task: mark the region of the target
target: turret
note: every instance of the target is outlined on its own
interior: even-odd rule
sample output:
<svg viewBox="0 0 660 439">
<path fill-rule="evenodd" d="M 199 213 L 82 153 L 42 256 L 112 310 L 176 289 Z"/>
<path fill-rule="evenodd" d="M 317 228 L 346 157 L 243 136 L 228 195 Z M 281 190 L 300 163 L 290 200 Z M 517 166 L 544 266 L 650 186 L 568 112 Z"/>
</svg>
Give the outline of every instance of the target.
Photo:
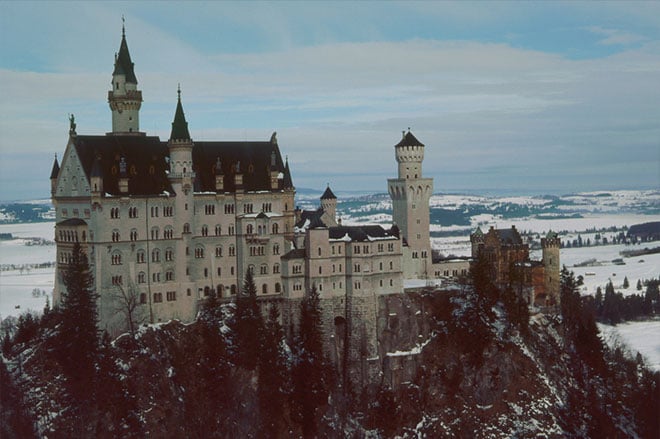
<svg viewBox="0 0 660 439">
<path fill-rule="evenodd" d="M 324 223 L 330 226 L 336 225 L 336 212 L 337 198 L 331 190 L 328 183 L 327 187 L 321 198 L 321 207 L 323 211 L 323 217 Z"/>
<path fill-rule="evenodd" d="M 413 135 L 409 129 L 406 134 L 405 130 L 402 134 L 402 139 L 399 143 L 395 145 L 395 156 L 398 163 L 398 179 L 415 179 L 422 178 L 422 162 L 424 158 L 424 145 Z"/>
<path fill-rule="evenodd" d="M 549 231 L 545 238 L 541 238 L 542 254 L 542 260 L 544 268 L 544 278 L 545 290 L 549 298 L 550 305 L 557 305 L 560 301 L 560 252 L 561 242 L 559 237 L 555 232 Z"/>
<path fill-rule="evenodd" d="M 51 173 L 50 177 L 51 185 L 51 194 L 54 195 L 56 191 L 57 184 L 57 180 L 59 173 L 60 167 L 58 161 L 56 153 L 55 156 Z"/>
<path fill-rule="evenodd" d="M 183 191 L 191 189 L 193 176 L 194 177 L 192 156 L 193 144 L 188 128 L 181 102 L 181 91 L 179 86 L 177 92 L 178 96 L 174 119 L 172 123 L 172 128 L 170 137 L 168 142 L 168 146 L 170 153 L 170 172 L 169 177 L 172 182 L 177 182 L 183 185 Z"/>
<path fill-rule="evenodd" d="M 484 244 L 484 234 L 478 226 L 474 233 L 470 234 L 471 248 L 471 256 L 476 259 L 479 255 L 479 253 Z"/>
<path fill-rule="evenodd" d="M 115 56 L 114 70 L 111 84 L 112 88 L 108 93 L 108 100 L 110 108 L 112 112 L 112 132 L 107 134 L 118 135 L 127 135 L 145 134 L 139 132 L 139 112 L 142 101 L 141 91 L 137 89 L 137 80 L 134 71 L 134 64 L 131 60 L 125 36 L 125 29 L 122 25 L 122 38 L 119 52 Z"/>
</svg>

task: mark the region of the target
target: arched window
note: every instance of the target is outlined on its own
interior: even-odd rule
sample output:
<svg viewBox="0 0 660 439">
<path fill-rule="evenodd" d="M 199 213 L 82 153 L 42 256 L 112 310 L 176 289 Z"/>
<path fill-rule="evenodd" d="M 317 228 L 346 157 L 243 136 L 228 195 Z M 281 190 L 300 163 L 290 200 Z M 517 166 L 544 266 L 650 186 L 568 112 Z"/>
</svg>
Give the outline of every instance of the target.
<svg viewBox="0 0 660 439">
<path fill-rule="evenodd" d="M 215 235 L 217 236 L 221 236 L 221 225 L 216 225 L 215 228 Z"/>
<path fill-rule="evenodd" d="M 224 288 L 223 284 L 218 284 L 217 287 L 217 294 L 220 298 L 224 293 Z"/>
<path fill-rule="evenodd" d="M 139 272 L 137 278 L 137 283 L 140 284 L 146 283 L 146 273 L 144 272 Z"/>
<path fill-rule="evenodd" d="M 204 258 L 204 247 L 200 246 L 197 246 L 195 249 L 195 258 Z"/>
<path fill-rule="evenodd" d="M 273 223 L 272 228 L 272 234 L 278 234 L 279 230 L 279 227 L 277 223 Z"/>
<path fill-rule="evenodd" d="M 146 254 L 144 250 L 138 250 L 137 254 L 136 255 L 136 262 L 139 263 L 145 263 L 146 256 L 145 256 Z"/>
<path fill-rule="evenodd" d="M 246 233 L 249 235 L 253 234 L 253 226 L 252 224 L 248 224 L 246 228 Z"/>
<path fill-rule="evenodd" d="M 203 225 L 201 231 L 202 236 L 208 236 L 208 227 L 207 225 Z"/>
<path fill-rule="evenodd" d="M 160 260 L 160 250 L 158 249 L 154 249 L 152 252 L 152 262 L 159 262 Z"/>
<path fill-rule="evenodd" d="M 280 293 L 281 291 L 281 284 L 278 282 L 276 282 L 275 285 L 275 293 Z"/>
<path fill-rule="evenodd" d="M 232 284 L 230 288 L 230 291 L 231 295 L 235 295 L 236 293 L 236 285 L 234 284 Z"/>
<path fill-rule="evenodd" d="M 222 246 L 216 246 L 215 251 L 215 256 L 218 257 L 222 257 Z"/>
<path fill-rule="evenodd" d="M 266 283 L 265 282 L 262 286 L 262 294 L 268 294 L 268 287 Z"/>
<path fill-rule="evenodd" d="M 190 225 L 189 223 L 185 223 L 183 226 L 183 233 L 190 233 Z"/>
</svg>

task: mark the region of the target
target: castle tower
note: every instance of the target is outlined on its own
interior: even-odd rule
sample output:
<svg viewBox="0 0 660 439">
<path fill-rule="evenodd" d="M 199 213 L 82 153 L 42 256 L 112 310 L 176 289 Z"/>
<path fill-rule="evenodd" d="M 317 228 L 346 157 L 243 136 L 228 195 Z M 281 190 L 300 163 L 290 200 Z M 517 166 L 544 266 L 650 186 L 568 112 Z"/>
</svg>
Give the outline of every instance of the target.
<svg viewBox="0 0 660 439">
<path fill-rule="evenodd" d="M 558 235 L 554 232 L 550 231 L 545 238 L 541 238 L 542 252 L 542 260 L 544 268 L 544 283 L 545 289 L 550 305 L 558 305 L 560 301 L 560 250 L 561 244 Z"/>
<path fill-rule="evenodd" d="M 430 220 L 429 200 L 433 192 L 433 178 L 423 178 L 422 171 L 422 163 L 424 156 L 424 146 L 410 131 L 404 132 L 402 139 L 395 147 L 395 155 L 398 166 L 398 179 L 388 179 L 388 188 L 393 207 L 393 220 L 399 228 L 404 242 L 404 261 L 405 259 L 404 278 L 426 278 L 432 262 L 429 230 Z"/>
<path fill-rule="evenodd" d="M 122 38 L 119 52 L 115 56 L 115 62 L 111 85 L 113 89 L 108 92 L 108 100 L 110 108 L 112 112 L 112 132 L 107 134 L 118 135 L 129 135 L 144 134 L 139 132 L 139 112 L 142 101 L 141 91 L 137 89 L 137 80 L 134 71 L 134 66 L 130 56 L 125 36 L 125 29 L 122 25 Z"/>
<path fill-rule="evenodd" d="M 194 144 L 189 133 L 188 126 L 182 106 L 180 86 L 177 91 L 178 97 L 171 133 L 168 144 L 170 159 L 170 172 L 168 176 L 175 194 L 175 219 L 174 228 L 178 237 L 180 232 L 181 239 L 177 241 L 176 279 L 181 280 L 181 288 L 188 291 L 194 291 L 194 283 L 190 281 L 189 273 L 187 272 L 188 262 L 186 256 L 186 249 L 190 247 L 192 239 L 191 228 L 193 221 L 194 204 L 193 195 L 193 182 L 194 178 L 192 153 Z"/>
<path fill-rule="evenodd" d="M 484 234 L 478 226 L 474 233 L 470 234 L 471 248 L 471 254 L 472 258 L 477 258 L 479 254 L 480 250 L 484 244 Z"/>
<path fill-rule="evenodd" d="M 320 200 L 321 207 L 323 211 L 322 221 L 329 226 L 337 226 L 336 216 L 336 212 L 337 198 L 331 190 L 328 183 L 328 185 Z"/>
</svg>

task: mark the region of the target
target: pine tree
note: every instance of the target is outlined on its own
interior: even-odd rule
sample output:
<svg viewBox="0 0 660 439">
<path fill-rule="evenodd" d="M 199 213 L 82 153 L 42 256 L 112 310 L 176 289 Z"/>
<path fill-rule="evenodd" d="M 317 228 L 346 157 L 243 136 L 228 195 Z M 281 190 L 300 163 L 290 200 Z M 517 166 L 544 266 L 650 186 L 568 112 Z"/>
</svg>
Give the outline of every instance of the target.
<svg viewBox="0 0 660 439">
<path fill-rule="evenodd" d="M 625 276 L 624 279 L 623 284 L 623 288 L 625 289 L 629 288 L 630 285 L 627 276 Z"/>
<path fill-rule="evenodd" d="M 276 305 L 270 305 L 269 313 L 261 339 L 261 346 L 259 360 L 259 378 L 258 397 L 261 419 L 261 431 L 263 437 L 270 437 L 274 432 L 281 431 L 281 423 L 283 418 L 285 399 L 285 391 L 287 376 L 286 353 L 283 346 L 284 332 L 279 322 L 279 312 Z"/>
<path fill-rule="evenodd" d="M 234 317 L 235 343 L 235 351 L 237 359 L 237 364 L 249 370 L 254 370 L 257 365 L 259 355 L 260 343 L 260 335 L 262 331 L 263 323 L 263 319 L 257 301 L 257 293 L 256 288 L 251 270 L 247 270 L 242 292 L 237 298 L 236 303 L 236 309 Z"/>
<path fill-rule="evenodd" d="M 636 289 L 639 291 L 641 291 L 643 287 L 642 288 L 642 284 L 641 280 L 638 279 L 638 281 L 636 285 Z"/>
<path fill-rule="evenodd" d="M 95 363 L 97 359 L 99 348 L 98 331 L 97 326 L 98 316 L 96 303 L 97 295 L 93 290 L 93 279 L 89 269 L 87 258 L 80 245 L 77 241 L 73 247 L 71 260 L 63 272 L 63 282 L 67 291 L 63 295 L 61 307 L 61 322 L 57 335 L 59 344 L 57 354 L 58 359 L 70 383 L 75 394 L 88 393 L 95 373 Z"/>
<path fill-rule="evenodd" d="M 296 362 L 293 372 L 294 391 L 292 395 L 293 409 L 298 421 L 301 423 L 304 437 L 315 437 L 317 430 L 318 410 L 327 400 L 329 385 L 328 381 L 329 375 L 323 353 L 322 326 L 319 295 L 314 285 L 301 302 L 300 328 L 296 343 Z"/>
</svg>

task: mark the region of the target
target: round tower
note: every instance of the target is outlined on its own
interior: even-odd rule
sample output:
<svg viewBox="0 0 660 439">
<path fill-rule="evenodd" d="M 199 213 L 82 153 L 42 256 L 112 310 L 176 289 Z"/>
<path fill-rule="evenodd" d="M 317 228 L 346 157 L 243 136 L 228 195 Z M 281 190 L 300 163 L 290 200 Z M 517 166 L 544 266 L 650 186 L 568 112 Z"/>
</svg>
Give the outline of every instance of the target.
<svg viewBox="0 0 660 439">
<path fill-rule="evenodd" d="M 549 231 L 545 238 L 541 238 L 542 254 L 542 260 L 544 268 L 544 281 L 546 293 L 550 299 L 550 305 L 558 305 L 560 298 L 560 251 L 561 243 L 558 236 L 555 232 Z"/>
<path fill-rule="evenodd" d="M 112 135 L 140 134 L 139 129 L 139 111 L 141 107 L 142 99 L 141 91 L 137 89 L 137 80 L 134 71 L 134 64 L 131 60 L 125 36 L 125 29 L 122 25 L 122 39 L 119 52 L 115 56 L 115 62 L 111 85 L 112 89 L 108 93 L 108 101 L 112 114 Z"/>
<path fill-rule="evenodd" d="M 336 225 L 336 212 L 337 198 L 331 190 L 328 183 L 328 185 L 320 200 L 321 207 L 323 211 L 323 216 L 325 221 L 323 222 L 329 225 Z M 330 224 L 327 223 L 330 222 Z"/>
</svg>

